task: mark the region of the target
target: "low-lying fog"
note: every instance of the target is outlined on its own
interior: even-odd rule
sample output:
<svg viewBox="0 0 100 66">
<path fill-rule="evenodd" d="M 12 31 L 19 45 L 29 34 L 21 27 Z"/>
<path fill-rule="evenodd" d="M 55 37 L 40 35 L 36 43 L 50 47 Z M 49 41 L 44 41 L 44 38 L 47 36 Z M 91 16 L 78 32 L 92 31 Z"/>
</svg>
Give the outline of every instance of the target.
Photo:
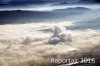
<svg viewBox="0 0 100 66">
<path fill-rule="evenodd" d="M 37 66 L 43 66 L 41 65 L 47 66 L 51 65 L 52 66 L 50 63 L 50 58 L 54 57 L 55 58 L 70 58 L 75 57 L 73 58 L 86 57 L 99 57 L 100 53 L 99 55 L 100 35 L 100 30 L 98 29 L 88 29 L 80 30 L 76 29 L 74 30 L 70 30 L 69 26 L 75 26 L 74 22 L 61 22 L 59 23 L 38 23 L 20 24 L 16 24 L 0 25 L 0 65 L 5 66 L 32 66 L 30 65 Z M 63 40 L 60 38 L 58 37 L 66 38 Z M 57 35 L 59 35 L 58 36 L 54 36 L 54 34 Z"/>
</svg>

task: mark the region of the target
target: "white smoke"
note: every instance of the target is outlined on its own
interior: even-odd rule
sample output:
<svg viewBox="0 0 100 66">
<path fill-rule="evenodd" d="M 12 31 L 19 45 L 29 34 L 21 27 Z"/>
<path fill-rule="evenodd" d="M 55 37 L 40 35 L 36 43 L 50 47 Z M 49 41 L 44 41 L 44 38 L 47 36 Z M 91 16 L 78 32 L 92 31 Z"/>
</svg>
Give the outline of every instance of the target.
<svg viewBox="0 0 100 66">
<path fill-rule="evenodd" d="M 64 33 L 63 34 L 64 30 L 61 30 L 58 26 L 54 26 L 54 30 L 53 35 L 50 39 L 48 43 L 53 44 L 61 42 L 71 42 L 72 41 L 71 34 Z"/>
<path fill-rule="evenodd" d="M 95 49 L 96 47 L 100 45 L 100 30 L 87 29 L 85 30 L 73 30 L 65 29 L 65 26 L 70 26 L 75 25 L 71 22 L 62 22 L 58 23 L 39 23 L 23 24 L 5 25 L 0 25 L 0 65 L 3 66 L 37 66 L 37 65 L 39 66 L 43 65 L 44 66 L 49 66 L 50 62 L 49 62 L 51 57 L 58 58 L 69 58 L 76 57 L 74 58 L 83 57 L 83 55 L 87 56 L 91 54 L 94 56 L 100 56 L 99 50 L 100 50 L 99 48 Z M 50 31 L 52 27 L 53 32 L 48 32 L 38 31 L 40 30 L 44 30 L 45 28 L 50 29 Z M 49 44 L 48 41 L 52 42 L 50 43 L 55 43 L 55 45 Z"/>
</svg>

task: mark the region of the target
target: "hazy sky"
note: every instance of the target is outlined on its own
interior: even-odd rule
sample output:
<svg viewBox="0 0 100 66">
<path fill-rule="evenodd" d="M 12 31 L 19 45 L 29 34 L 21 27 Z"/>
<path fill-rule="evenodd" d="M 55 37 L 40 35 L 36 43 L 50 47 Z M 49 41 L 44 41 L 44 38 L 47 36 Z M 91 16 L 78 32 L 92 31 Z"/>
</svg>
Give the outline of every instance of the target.
<svg viewBox="0 0 100 66">
<path fill-rule="evenodd" d="M 55 2 L 61 2 L 74 3 L 81 3 L 79 2 L 84 3 L 99 3 L 100 1 L 100 0 L 0 0 L 0 4 L 2 5 L 5 4 L 9 5 L 7 4 L 22 4 L 22 3 L 26 4 L 35 3 L 35 4 L 42 3 Z"/>
</svg>

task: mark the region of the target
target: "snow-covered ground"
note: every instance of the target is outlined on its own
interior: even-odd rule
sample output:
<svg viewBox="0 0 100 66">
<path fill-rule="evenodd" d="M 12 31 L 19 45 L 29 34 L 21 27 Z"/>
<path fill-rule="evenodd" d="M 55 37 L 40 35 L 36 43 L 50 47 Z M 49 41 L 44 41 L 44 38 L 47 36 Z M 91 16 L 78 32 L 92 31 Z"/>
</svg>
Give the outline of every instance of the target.
<svg viewBox="0 0 100 66">
<path fill-rule="evenodd" d="M 100 30 L 98 29 L 93 29 L 75 30 L 71 30 L 68 28 L 65 27 L 68 26 L 66 27 L 74 26 L 74 23 L 72 22 L 61 22 L 57 23 L 37 23 L 19 24 L 12 24 L 0 25 L 0 66 L 51 66 L 49 65 L 53 66 L 50 63 L 50 58 L 54 57 L 55 58 L 70 58 L 75 57 L 73 58 L 86 57 L 91 57 L 89 56 L 95 57 L 99 57 L 100 55 L 99 51 L 100 41 Z M 54 42 L 55 41 L 57 42 Z"/>
</svg>

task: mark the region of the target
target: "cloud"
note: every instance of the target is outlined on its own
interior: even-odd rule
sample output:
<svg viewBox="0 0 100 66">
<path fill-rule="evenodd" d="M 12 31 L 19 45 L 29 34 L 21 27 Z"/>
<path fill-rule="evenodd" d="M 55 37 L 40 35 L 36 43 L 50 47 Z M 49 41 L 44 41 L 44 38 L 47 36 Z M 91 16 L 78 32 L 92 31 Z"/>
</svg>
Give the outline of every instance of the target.
<svg viewBox="0 0 100 66">
<path fill-rule="evenodd" d="M 67 3 L 76 3 L 80 1 L 81 0 L 67 0 Z"/>
<path fill-rule="evenodd" d="M 70 32 L 69 34 L 65 33 L 62 32 L 65 32 L 58 27 L 59 26 L 54 26 L 53 35 L 49 40 L 48 43 L 52 44 L 56 44 L 60 42 L 71 42 L 72 40 Z"/>
<path fill-rule="evenodd" d="M 23 4 L 29 4 L 34 3 L 34 4 L 47 3 L 51 3 L 49 2 L 56 3 L 65 3 L 63 2 L 70 3 L 99 3 L 100 1 L 98 0 L 1 0 L 0 3 L 3 4 L 9 4 L 9 3 L 12 4 L 20 4 L 18 5 Z M 11 2 L 12 3 L 10 3 L 10 2 Z"/>
<path fill-rule="evenodd" d="M 13 66 L 14 63 L 14 66 L 31 66 L 29 65 L 37 66 L 35 65 L 42 66 L 40 65 L 46 66 L 50 66 L 50 59 L 51 57 L 56 58 L 69 58 L 76 57 L 74 58 L 85 57 L 83 56 L 88 57 L 90 55 L 94 57 L 98 55 L 100 57 L 99 48 L 95 49 L 95 47 L 99 46 L 100 40 L 100 30 L 93 30 L 95 29 L 88 30 L 90 29 L 82 30 L 72 30 L 64 29 L 64 26 L 70 26 L 75 25 L 71 22 L 61 22 L 59 23 L 39 23 L 21 24 L 17 24 L 11 25 L 13 24 L 0 25 L 0 58 L 0 65 L 5 66 Z M 64 43 L 61 39 L 65 37 L 66 36 L 62 37 L 62 34 L 68 35 L 71 34 L 72 42 L 68 43 L 67 41 L 64 41 Z M 52 32 L 48 32 L 38 31 L 46 28 L 51 28 L 56 30 Z M 58 43 L 54 45 L 51 44 L 48 44 L 49 39 L 50 39 L 53 38 L 53 42 L 54 41 L 61 40 L 60 42 L 56 42 Z M 60 38 L 61 36 L 62 38 Z M 93 49 L 93 53 L 92 51 Z"/>
<path fill-rule="evenodd" d="M 1 0 L 0 3 L 5 4 L 7 4 L 11 2 L 13 0 Z"/>
</svg>

